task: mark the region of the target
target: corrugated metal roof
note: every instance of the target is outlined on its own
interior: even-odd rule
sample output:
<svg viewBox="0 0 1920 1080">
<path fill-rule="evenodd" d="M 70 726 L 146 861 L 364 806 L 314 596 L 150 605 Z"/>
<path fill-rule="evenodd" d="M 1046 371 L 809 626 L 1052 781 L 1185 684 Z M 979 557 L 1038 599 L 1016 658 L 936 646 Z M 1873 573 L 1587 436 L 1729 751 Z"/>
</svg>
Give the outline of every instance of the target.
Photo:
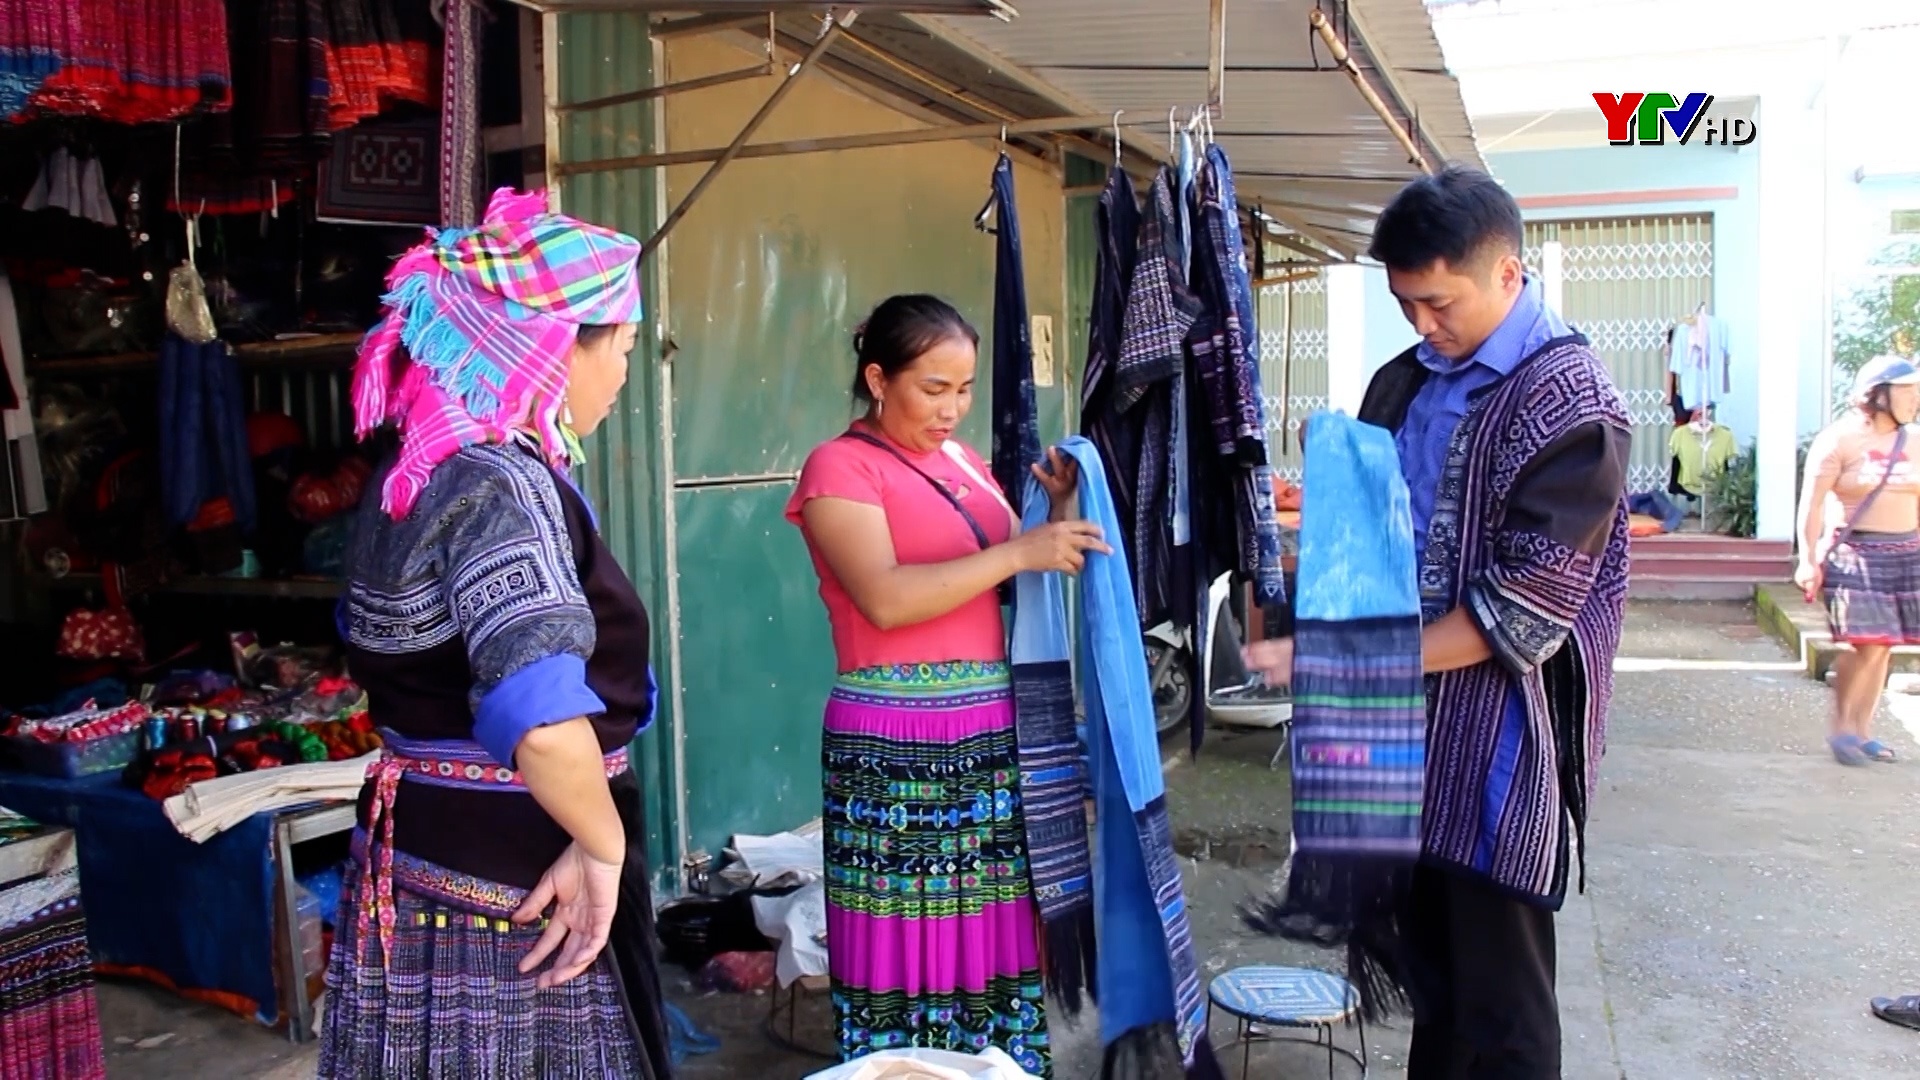
<svg viewBox="0 0 1920 1080">
<path fill-rule="evenodd" d="M 1398 139 L 1333 62 L 1308 22 L 1316 0 L 1227 0 L 1222 111 L 1214 126 L 1215 137 L 1233 161 L 1243 203 L 1273 203 L 1273 215 L 1325 233 L 1343 251 L 1360 249 L 1381 204 L 1403 183 L 1419 174 Z M 1018 0 L 1019 17 L 1007 21 L 935 17 L 914 20 L 949 38 L 962 38 L 1017 69 L 1026 90 L 1052 100 L 1064 115 L 1125 112 L 1122 122 L 1129 145 L 1159 157 L 1169 153 L 1168 111 L 1175 108 L 1183 119 L 1206 101 L 1210 0 Z M 1372 84 L 1404 121 L 1415 116 L 1434 157 L 1484 166 L 1455 78 L 1448 72 L 1422 0 L 1349 0 L 1351 25 L 1336 23 Z"/>
</svg>

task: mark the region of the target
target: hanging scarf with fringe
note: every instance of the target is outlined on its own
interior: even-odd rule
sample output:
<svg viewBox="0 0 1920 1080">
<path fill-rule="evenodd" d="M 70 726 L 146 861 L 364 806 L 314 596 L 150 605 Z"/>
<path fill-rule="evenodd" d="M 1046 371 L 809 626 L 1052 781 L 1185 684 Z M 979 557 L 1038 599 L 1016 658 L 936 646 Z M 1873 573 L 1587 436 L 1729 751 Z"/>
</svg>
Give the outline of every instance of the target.
<svg viewBox="0 0 1920 1080">
<path fill-rule="evenodd" d="M 397 520 L 408 514 L 435 467 L 467 445 L 505 442 L 518 431 L 532 432 L 548 462 L 561 469 L 579 463 L 580 444 L 560 418 L 571 357 L 580 326 L 629 324 L 640 318 L 639 243 L 631 237 L 551 212 L 546 192 L 521 193 L 504 188 L 496 192 L 479 227 L 441 229 L 404 255 L 388 276 L 384 316 L 361 345 L 353 381 L 356 432 L 363 438 L 388 422 L 398 425 L 399 456 L 382 489 L 382 508 Z"/>
<path fill-rule="evenodd" d="M 1256 928 L 1294 938 L 1348 946 L 1348 977 L 1357 987 L 1365 1015 L 1374 1020 L 1403 997 L 1397 971 L 1398 911 L 1420 854 L 1427 723 L 1421 647 L 1422 620 L 1408 495 L 1391 432 L 1340 414 L 1321 414 L 1307 424 L 1292 677 L 1293 716 L 1291 736 L 1293 824 L 1297 844 L 1284 899 L 1263 901 L 1245 914 Z"/>
</svg>

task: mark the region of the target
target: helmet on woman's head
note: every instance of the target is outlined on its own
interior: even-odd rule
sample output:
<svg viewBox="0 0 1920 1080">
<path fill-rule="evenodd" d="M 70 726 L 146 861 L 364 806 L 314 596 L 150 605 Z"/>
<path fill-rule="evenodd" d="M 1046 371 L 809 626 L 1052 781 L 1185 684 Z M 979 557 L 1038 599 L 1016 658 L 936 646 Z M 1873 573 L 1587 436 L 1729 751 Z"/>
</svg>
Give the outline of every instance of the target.
<svg viewBox="0 0 1920 1080">
<path fill-rule="evenodd" d="M 1920 367 L 1910 360 L 1896 355 L 1882 355 L 1866 361 L 1855 376 L 1852 386 L 1852 396 L 1855 404 L 1865 404 L 1876 390 L 1882 387 L 1897 385 L 1920 384 Z"/>
</svg>

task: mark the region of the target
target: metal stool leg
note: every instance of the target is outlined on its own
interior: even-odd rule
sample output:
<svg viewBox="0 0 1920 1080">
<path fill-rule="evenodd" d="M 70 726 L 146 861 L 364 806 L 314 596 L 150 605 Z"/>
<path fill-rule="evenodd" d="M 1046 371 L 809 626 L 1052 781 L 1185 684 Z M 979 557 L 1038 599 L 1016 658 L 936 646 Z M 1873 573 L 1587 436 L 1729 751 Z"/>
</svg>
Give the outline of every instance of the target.
<svg viewBox="0 0 1920 1080">
<path fill-rule="evenodd" d="M 1327 1049 L 1328 1080 L 1335 1080 L 1335 1040 L 1332 1025 L 1325 1025 L 1323 1029 L 1325 1033 Z"/>
<path fill-rule="evenodd" d="M 1251 1022 L 1241 1018 L 1238 1026 L 1243 1048 L 1243 1066 L 1241 1076 L 1242 1080 L 1246 1080 L 1250 1075 L 1251 1029 Z"/>
<path fill-rule="evenodd" d="M 1363 1014 L 1358 1019 L 1358 1032 L 1361 1054 L 1362 1080 L 1366 1080 L 1370 1071 L 1370 1058 L 1366 1038 L 1366 1022 Z"/>
</svg>

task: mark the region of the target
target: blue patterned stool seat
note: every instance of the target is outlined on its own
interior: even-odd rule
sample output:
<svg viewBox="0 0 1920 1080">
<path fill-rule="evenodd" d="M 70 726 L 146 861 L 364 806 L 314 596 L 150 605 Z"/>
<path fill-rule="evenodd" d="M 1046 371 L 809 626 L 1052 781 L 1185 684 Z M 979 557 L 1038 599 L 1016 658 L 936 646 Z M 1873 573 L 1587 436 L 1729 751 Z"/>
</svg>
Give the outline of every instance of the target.
<svg viewBox="0 0 1920 1080">
<path fill-rule="evenodd" d="M 1210 1001 L 1226 1012 L 1249 1021 L 1279 1026 L 1303 1027 L 1326 1026 L 1343 1022 L 1358 1008 L 1358 993 L 1344 977 L 1316 970 L 1273 966 L 1252 966 L 1235 969 L 1214 979 L 1209 988 Z"/>
</svg>

